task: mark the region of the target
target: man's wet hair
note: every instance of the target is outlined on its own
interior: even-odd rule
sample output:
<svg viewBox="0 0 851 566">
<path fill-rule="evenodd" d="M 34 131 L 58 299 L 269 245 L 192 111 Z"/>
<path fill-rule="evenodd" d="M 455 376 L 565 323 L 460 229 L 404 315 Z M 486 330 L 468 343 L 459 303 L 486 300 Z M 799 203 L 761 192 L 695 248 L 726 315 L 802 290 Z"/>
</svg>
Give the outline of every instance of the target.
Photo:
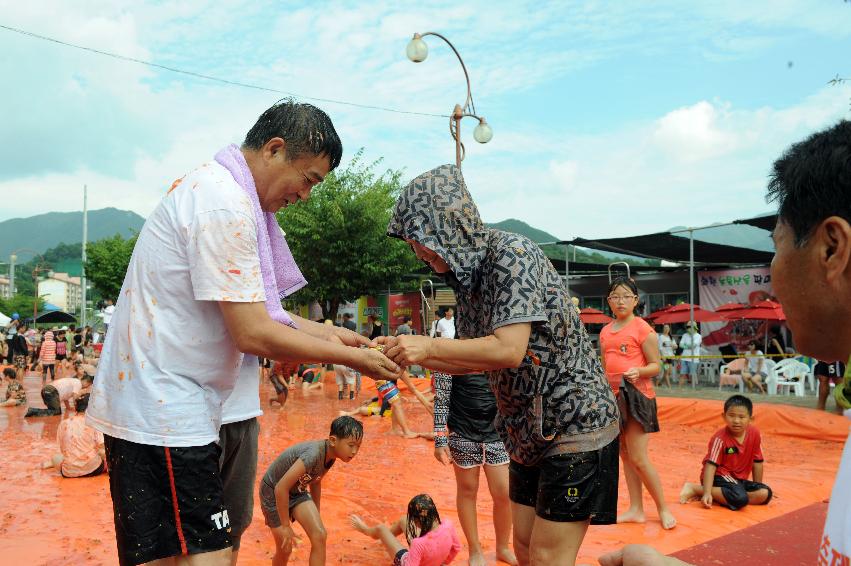
<svg viewBox="0 0 851 566">
<path fill-rule="evenodd" d="M 733 395 L 725 401 L 724 408 L 724 413 L 726 413 L 730 408 L 735 407 L 744 407 L 747 411 L 749 416 L 753 416 L 753 404 L 751 400 L 747 397 L 742 395 Z"/>
<path fill-rule="evenodd" d="M 340 416 L 333 420 L 330 428 L 330 435 L 335 437 L 341 440 L 349 438 L 352 438 L 359 441 L 363 438 L 363 426 L 361 422 L 349 416 Z"/>
<path fill-rule="evenodd" d="M 804 245 L 813 231 L 822 221 L 831 216 L 838 216 L 851 223 L 851 121 L 843 120 L 834 126 L 793 145 L 774 163 L 768 186 L 767 201 L 778 203 L 778 217 L 792 229 L 797 247 Z"/>
<path fill-rule="evenodd" d="M 86 411 L 88 407 L 90 396 L 90 394 L 86 393 L 76 398 L 75 403 L 75 409 L 77 413 L 82 413 Z"/>
<path fill-rule="evenodd" d="M 296 102 L 290 99 L 282 99 L 262 113 L 253 127 L 249 130 L 243 143 L 245 149 L 259 150 L 270 140 L 276 137 L 282 138 L 286 143 L 286 155 L 289 160 L 308 154 L 314 156 L 324 155 L 328 157 L 331 171 L 341 163 L 342 147 L 341 141 L 330 119 L 324 111 L 310 104 Z"/>
</svg>

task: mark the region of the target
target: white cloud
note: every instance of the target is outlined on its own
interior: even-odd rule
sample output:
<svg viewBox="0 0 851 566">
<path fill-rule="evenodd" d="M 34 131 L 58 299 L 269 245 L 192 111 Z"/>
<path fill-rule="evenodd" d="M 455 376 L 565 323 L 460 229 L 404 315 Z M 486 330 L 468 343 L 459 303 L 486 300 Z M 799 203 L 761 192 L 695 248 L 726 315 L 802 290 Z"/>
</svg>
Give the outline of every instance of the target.
<svg viewBox="0 0 851 566">
<path fill-rule="evenodd" d="M 517 217 L 560 236 L 622 234 L 728 219 L 767 209 L 762 200 L 765 172 L 784 146 L 844 114 L 850 96 L 846 88 L 825 88 L 806 101 L 786 107 L 744 108 L 706 96 L 648 118 L 637 109 L 632 122 L 579 134 L 544 121 L 527 121 L 524 95 L 542 88 L 573 87 L 565 78 L 605 61 L 663 54 L 685 42 L 706 46 L 707 57 L 739 57 L 770 46 L 778 34 L 790 28 L 839 35 L 851 33 L 833 8 L 830 15 L 787 1 L 776 11 L 729 5 L 692 9 L 672 1 L 650 11 L 642 2 L 601 5 L 594 2 L 552 3 L 424 3 L 412 8 L 388 1 L 312 4 L 271 10 L 259 3 L 196 1 L 143 5 L 130 1 L 88 3 L 84 9 L 62 2 L 29 4 L 0 0 L 6 23 L 81 44 L 225 78 L 316 96 L 405 109 L 448 114 L 464 95 L 463 75 L 450 49 L 435 38 L 429 38 L 430 58 L 419 66 L 404 59 L 404 47 L 414 31 L 440 30 L 454 41 L 468 64 L 479 109 L 494 127 L 495 139 L 484 147 L 472 141 L 473 120 L 462 123 L 468 156 L 464 173 L 487 221 Z M 4 203 L 0 219 L 54 210 L 80 210 L 79 187 L 89 184 L 91 207 L 112 206 L 149 214 L 171 181 L 210 156 L 223 144 L 237 141 L 277 95 L 215 84 L 0 32 L 0 73 L 14 78 L 15 88 L 0 91 L 5 109 L 0 160 L 0 192 Z M 385 155 L 383 166 L 405 170 L 408 177 L 455 158 L 446 119 L 377 112 L 318 102 L 331 115 L 344 142 L 346 159 L 365 146 L 367 161 Z M 758 33 L 731 32 L 731 26 L 758 26 Z M 569 111 L 554 105 L 553 114 Z"/>
<path fill-rule="evenodd" d="M 655 143 L 661 150 L 675 159 L 687 162 L 699 161 L 736 151 L 736 136 L 731 132 L 723 131 L 718 123 L 724 120 L 727 109 L 703 100 L 691 106 L 672 111 L 659 119 L 652 135 Z"/>
<path fill-rule="evenodd" d="M 766 180 L 772 164 L 788 146 L 848 115 L 851 86 L 825 87 L 797 105 L 785 108 L 736 109 L 730 103 L 702 101 L 650 121 L 603 133 L 574 138 L 546 168 L 499 165 L 499 156 L 490 156 L 486 165 L 478 161 L 464 171 L 484 218 L 494 221 L 509 217 L 520 218 L 561 238 L 617 236 L 662 231 L 677 225 L 699 226 L 761 214 L 771 209 L 764 201 Z M 529 181 L 515 185 L 506 179 Z"/>
</svg>

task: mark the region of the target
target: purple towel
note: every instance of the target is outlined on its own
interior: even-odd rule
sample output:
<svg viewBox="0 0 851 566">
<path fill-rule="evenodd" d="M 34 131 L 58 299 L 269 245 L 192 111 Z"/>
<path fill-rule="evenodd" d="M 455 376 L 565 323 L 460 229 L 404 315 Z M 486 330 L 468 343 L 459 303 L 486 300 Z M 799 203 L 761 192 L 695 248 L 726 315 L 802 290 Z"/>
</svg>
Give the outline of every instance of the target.
<svg viewBox="0 0 851 566">
<path fill-rule="evenodd" d="M 231 144 L 218 152 L 215 156 L 215 161 L 225 167 L 248 195 L 252 202 L 257 229 L 259 259 L 266 298 L 265 307 L 271 318 L 277 322 L 297 328 L 296 324 L 280 304 L 282 299 L 304 287 L 307 283 L 299 269 L 290 251 L 283 234 L 278 224 L 274 212 L 264 212 L 261 208 L 254 180 L 243 154 L 238 146 Z"/>
</svg>

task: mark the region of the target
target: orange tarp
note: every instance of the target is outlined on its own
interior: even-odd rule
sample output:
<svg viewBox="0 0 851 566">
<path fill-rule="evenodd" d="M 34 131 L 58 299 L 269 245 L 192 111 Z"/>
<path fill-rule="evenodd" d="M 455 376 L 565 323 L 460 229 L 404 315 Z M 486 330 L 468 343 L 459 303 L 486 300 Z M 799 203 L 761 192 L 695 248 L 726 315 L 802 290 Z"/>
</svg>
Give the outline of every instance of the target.
<svg viewBox="0 0 851 566">
<path fill-rule="evenodd" d="M 652 500 L 645 496 L 648 523 L 591 527 L 580 552 L 579 563 L 595 564 L 597 555 L 629 542 L 646 542 L 669 554 L 823 500 L 829 496 L 849 421 L 825 413 L 776 405 L 756 404 L 756 424 L 762 428 L 766 459 L 765 480 L 776 492 L 771 504 L 734 512 L 721 508 L 703 509 L 699 503 L 675 504 L 683 481 L 697 481 L 709 437 L 721 424 L 721 402 L 658 398 L 662 432 L 652 436 L 648 447 L 680 525 L 672 531 L 662 531 Z M 0 461 L 4 510 L 0 520 L 3 564 L 117 564 L 107 477 L 63 479 L 54 471 L 41 471 L 38 464 L 56 451 L 55 436 L 59 417 L 23 419 L 24 408 L 0 409 L 0 442 L 4 456 Z M 328 564 L 390 564 L 379 544 L 351 530 L 346 519 L 353 512 L 372 520 L 390 521 L 402 514 L 409 498 L 420 492 L 430 493 L 437 503 L 442 517 L 450 517 L 458 525 L 454 507 L 455 486 L 451 467 L 444 467 L 433 458 L 433 445 L 424 439 L 406 440 L 388 434 L 390 420 L 373 417 L 364 418 L 365 436 L 360 454 L 349 464 L 338 462 L 324 481 L 321 513 L 328 531 Z M 292 390 L 285 410 L 267 409 L 272 387 L 264 385 L 260 394 L 267 411 L 261 420 L 258 479 L 281 450 L 298 441 L 324 437 L 339 409 L 355 406 L 359 401 L 337 401 L 332 377 L 323 391 Z M 240 565 L 268 564 L 273 550 L 272 538 L 264 523 L 255 492 L 254 522 L 243 537 Z M 480 538 L 492 563 L 494 546 L 490 498 L 482 477 L 478 502 Z M 430 417 L 417 402 L 404 405 L 414 430 L 430 430 Z M 307 564 L 308 544 L 305 537 L 290 563 Z M 618 508 L 627 508 L 626 487 L 621 480 Z M 458 526 L 464 548 L 455 563 L 466 563 L 466 544 Z M 372 394 L 363 391 L 361 400 Z"/>
</svg>

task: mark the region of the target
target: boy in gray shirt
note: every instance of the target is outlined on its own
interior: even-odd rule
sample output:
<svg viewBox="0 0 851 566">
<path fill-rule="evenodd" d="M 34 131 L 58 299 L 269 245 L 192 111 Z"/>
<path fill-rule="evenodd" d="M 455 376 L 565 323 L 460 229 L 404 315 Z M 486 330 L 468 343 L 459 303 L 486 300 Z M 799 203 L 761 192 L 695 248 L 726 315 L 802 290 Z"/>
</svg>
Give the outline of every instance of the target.
<svg viewBox="0 0 851 566">
<path fill-rule="evenodd" d="M 337 458 L 349 463 L 360 448 L 363 436 L 363 425 L 352 417 L 340 416 L 331 423 L 330 432 L 328 439 L 301 442 L 286 449 L 269 467 L 261 482 L 259 492 L 262 511 L 267 525 L 271 529 L 276 545 L 275 564 L 286 564 L 291 554 L 294 535 L 291 525 L 291 521 L 297 521 L 305 531 L 311 543 L 310 563 L 325 563 L 326 545 L 325 529 L 320 516 L 321 479 L 332 467 Z"/>
</svg>

